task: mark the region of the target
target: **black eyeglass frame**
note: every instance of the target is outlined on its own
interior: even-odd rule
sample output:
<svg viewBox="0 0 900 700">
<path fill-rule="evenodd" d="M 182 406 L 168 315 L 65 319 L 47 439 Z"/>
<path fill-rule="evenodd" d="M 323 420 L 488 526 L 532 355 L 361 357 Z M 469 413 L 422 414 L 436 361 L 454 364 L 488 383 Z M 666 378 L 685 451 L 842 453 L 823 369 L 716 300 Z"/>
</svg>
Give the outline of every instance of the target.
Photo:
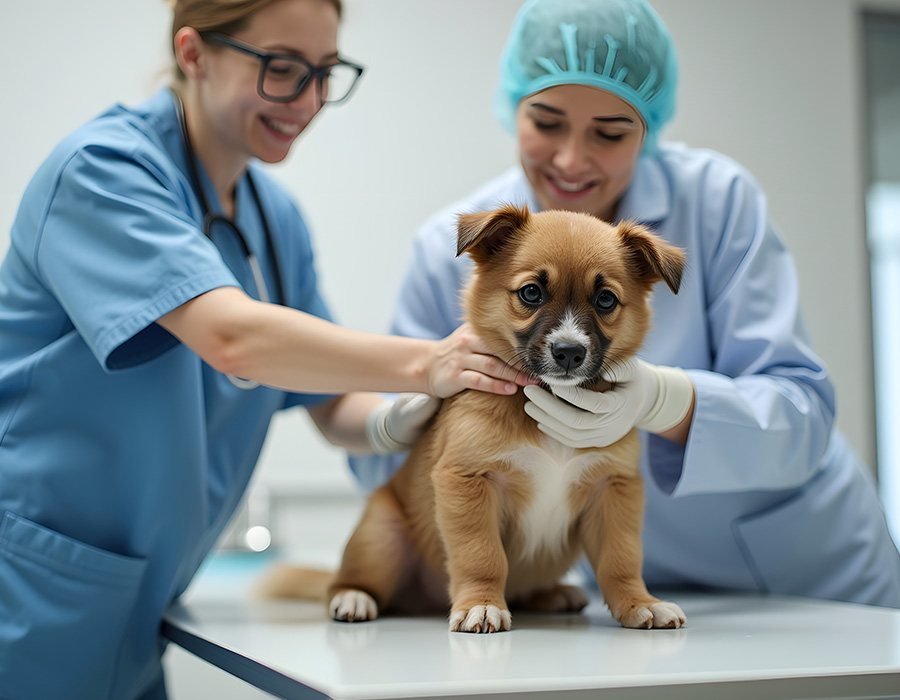
<svg viewBox="0 0 900 700">
<path fill-rule="evenodd" d="M 327 65 L 317 66 L 299 56 L 291 54 L 264 52 L 229 36 L 218 32 L 200 32 L 201 38 L 232 48 L 247 55 L 253 56 L 261 62 L 257 88 L 257 92 L 262 98 L 272 102 L 285 103 L 293 101 L 309 86 L 313 79 L 317 80 L 321 95 L 330 70 L 337 65 L 346 66 L 356 71 L 357 75 L 346 94 L 337 100 L 324 99 L 322 104 L 338 104 L 346 101 L 355 89 L 364 71 L 364 67 L 343 59 L 339 57 L 335 62 Z M 273 60 L 289 60 L 303 65 L 308 68 L 308 74 L 299 80 L 294 92 L 288 96 L 273 96 L 266 93 L 264 89 L 265 77 L 268 65 Z"/>
</svg>

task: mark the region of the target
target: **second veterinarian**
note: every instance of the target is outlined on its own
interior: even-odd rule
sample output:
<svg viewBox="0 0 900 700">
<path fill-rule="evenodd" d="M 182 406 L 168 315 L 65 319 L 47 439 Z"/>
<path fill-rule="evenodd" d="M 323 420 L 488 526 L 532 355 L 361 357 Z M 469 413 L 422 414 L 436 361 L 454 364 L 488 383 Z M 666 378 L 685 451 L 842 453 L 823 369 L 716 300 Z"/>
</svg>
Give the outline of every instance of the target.
<svg viewBox="0 0 900 700">
<path fill-rule="evenodd" d="M 617 369 L 618 389 L 602 394 L 574 390 L 559 392 L 564 401 L 535 386 L 525 390 L 532 400 L 528 410 L 546 433 L 572 446 L 604 446 L 636 427 L 644 429 L 649 410 L 664 410 L 672 419 L 657 433 L 642 431 L 642 464 L 647 496 L 644 538 L 644 573 L 648 586 L 698 586 L 797 595 L 900 607 L 900 555 L 891 539 L 870 473 L 834 424 L 836 403 L 828 368 L 815 353 L 805 329 L 794 260 L 771 219 L 764 192 L 744 167 L 719 153 L 659 142 L 660 131 L 674 115 L 678 71 L 675 47 L 661 19 L 645 0 L 528 0 L 517 15 L 502 55 L 496 109 L 500 121 L 517 137 L 521 163 L 429 219 L 419 231 L 394 316 L 393 332 L 421 338 L 441 338 L 456 327 L 461 316 L 458 298 L 470 265 L 453 248 L 457 213 L 492 209 L 504 202 L 527 204 L 532 210 L 557 209 L 587 212 L 611 221 L 636 220 L 688 252 L 688 270 L 678 297 L 661 288 L 654 298 L 654 326 L 639 361 Z M 358 478 L 370 487 L 384 481 L 401 460 L 400 456 L 351 460 Z"/>
</svg>

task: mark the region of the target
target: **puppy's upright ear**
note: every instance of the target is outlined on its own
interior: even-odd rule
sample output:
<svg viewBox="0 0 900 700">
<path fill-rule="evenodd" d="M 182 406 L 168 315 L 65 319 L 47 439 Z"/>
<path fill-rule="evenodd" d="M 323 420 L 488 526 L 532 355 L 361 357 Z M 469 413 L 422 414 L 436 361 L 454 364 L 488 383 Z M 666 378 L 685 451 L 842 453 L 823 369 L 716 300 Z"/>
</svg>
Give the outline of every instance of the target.
<svg viewBox="0 0 900 700">
<path fill-rule="evenodd" d="M 458 222 L 457 257 L 467 252 L 476 262 L 486 260 L 504 247 L 514 233 L 523 228 L 532 216 L 526 206 L 505 205 L 497 210 L 459 215 Z"/>
<path fill-rule="evenodd" d="M 685 266 L 686 256 L 683 250 L 670 244 L 644 227 L 632 222 L 624 222 L 618 225 L 618 232 L 625 246 L 631 253 L 631 261 L 639 278 L 652 284 L 661 280 L 665 281 L 673 293 L 678 293 Z"/>
</svg>

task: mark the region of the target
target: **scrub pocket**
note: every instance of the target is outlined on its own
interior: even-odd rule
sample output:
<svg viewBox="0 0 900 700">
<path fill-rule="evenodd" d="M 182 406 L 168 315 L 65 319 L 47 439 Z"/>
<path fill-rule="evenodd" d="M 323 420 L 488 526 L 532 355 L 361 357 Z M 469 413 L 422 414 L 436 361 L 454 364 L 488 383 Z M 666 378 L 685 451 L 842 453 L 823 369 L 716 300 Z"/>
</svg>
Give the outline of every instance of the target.
<svg viewBox="0 0 900 700">
<path fill-rule="evenodd" d="M 7 511 L 0 522 L 0 697 L 19 700 L 46 700 L 54 698 L 103 700 L 109 698 L 125 627 L 131 615 L 146 562 L 97 549 L 50 530 Z"/>
</svg>

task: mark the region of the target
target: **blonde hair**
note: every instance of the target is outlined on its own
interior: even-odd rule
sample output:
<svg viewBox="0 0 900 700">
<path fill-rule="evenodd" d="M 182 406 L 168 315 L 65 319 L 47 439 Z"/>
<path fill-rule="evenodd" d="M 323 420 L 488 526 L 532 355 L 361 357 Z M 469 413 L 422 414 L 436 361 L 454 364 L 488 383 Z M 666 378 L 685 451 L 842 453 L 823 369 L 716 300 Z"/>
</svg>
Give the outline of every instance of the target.
<svg viewBox="0 0 900 700">
<path fill-rule="evenodd" d="M 243 28 L 254 14 L 277 0 L 165 0 L 173 11 L 173 18 L 170 41 L 174 57 L 174 40 L 177 33 L 182 27 L 191 27 L 200 32 L 217 32 L 225 34 L 231 34 Z M 181 83 L 185 77 L 176 60 L 174 70 L 175 84 Z M 342 13 L 342 0 L 322 0 L 334 6 L 340 19 Z"/>
</svg>

